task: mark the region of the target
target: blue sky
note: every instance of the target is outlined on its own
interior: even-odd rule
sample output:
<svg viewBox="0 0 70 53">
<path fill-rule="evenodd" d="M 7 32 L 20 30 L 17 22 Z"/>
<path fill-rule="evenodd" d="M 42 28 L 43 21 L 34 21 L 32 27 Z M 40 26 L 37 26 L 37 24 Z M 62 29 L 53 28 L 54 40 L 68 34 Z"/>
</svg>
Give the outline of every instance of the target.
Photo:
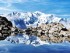
<svg viewBox="0 0 70 53">
<path fill-rule="evenodd" d="M 0 0 L 0 13 L 4 13 L 16 11 L 20 12 L 18 11 L 25 12 L 29 12 L 40 11 L 45 13 L 54 14 L 55 14 L 62 17 L 70 17 L 70 0 Z"/>
</svg>

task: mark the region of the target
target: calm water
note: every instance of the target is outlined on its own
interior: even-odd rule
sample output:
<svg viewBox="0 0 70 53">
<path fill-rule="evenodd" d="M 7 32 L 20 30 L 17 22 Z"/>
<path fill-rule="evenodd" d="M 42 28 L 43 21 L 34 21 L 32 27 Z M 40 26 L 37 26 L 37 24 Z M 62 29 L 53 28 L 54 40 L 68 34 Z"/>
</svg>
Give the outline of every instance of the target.
<svg viewBox="0 0 70 53">
<path fill-rule="evenodd" d="M 68 43 L 56 44 L 46 45 L 42 45 L 37 47 L 30 45 L 21 44 L 17 44 L 11 43 L 7 41 L 0 41 L 0 53 L 70 53 L 70 44 Z"/>
</svg>

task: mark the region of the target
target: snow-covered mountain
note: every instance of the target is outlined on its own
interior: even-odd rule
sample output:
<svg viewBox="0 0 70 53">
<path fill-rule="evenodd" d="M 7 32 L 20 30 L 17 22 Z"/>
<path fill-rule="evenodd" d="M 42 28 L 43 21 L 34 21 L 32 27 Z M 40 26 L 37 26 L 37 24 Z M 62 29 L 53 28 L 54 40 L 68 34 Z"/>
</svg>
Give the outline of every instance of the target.
<svg viewBox="0 0 70 53">
<path fill-rule="evenodd" d="M 15 26 L 19 28 L 23 28 L 21 29 L 27 28 L 27 26 L 33 26 L 34 27 L 41 24 L 42 23 L 48 23 L 55 22 L 59 22 L 65 25 L 65 27 L 70 28 L 69 24 L 70 26 L 70 20 L 69 22 L 70 18 L 62 18 L 55 16 L 57 15 L 51 14 L 46 14 L 39 11 L 34 12 L 33 13 L 31 12 L 19 12 L 21 13 L 15 12 L 3 15 L 1 15 L 7 17 L 7 19 L 11 21 L 14 27 Z"/>
<path fill-rule="evenodd" d="M 24 12 L 17 13 L 19 12 L 15 12 L 7 14 L 2 15 L 0 16 L 4 16 L 10 21 L 11 21 L 14 27 L 16 26 L 18 28 L 25 29 L 29 26 L 35 27 L 38 26 L 43 23 L 47 23 L 46 24 L 54 22 L 61 23 L 67 28 L 70 28 L 70 20 L 69 22 L 70 18 L 62 18 L 55 16 L 57 15 L 51 14 L 47 14 L 37 11 L 35 12 L 31 13 L 33 12 L 26 12 L 22 13 Z M 46 42 L 40 40 L 38 37 L 34 36 L 29 37 L 28 35 L 22 35 L 22 37 L 11 37 L 11 36 L 7 38 L 8 40 L 13 42 L 14 39 L 16 43 L 18 42 L 21 43 L 28 44 L 37 45 L 35 44 L 40 45 L 45 44 L 49 44 L 46 40 Z"/>
</svg>

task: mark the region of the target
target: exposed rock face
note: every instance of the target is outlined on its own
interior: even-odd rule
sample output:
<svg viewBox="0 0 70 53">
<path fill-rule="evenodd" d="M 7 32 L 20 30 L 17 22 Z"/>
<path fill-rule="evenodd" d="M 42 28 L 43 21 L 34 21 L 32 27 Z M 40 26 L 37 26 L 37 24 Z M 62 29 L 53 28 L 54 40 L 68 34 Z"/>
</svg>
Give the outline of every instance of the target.
<svg viewBox="0 0 70 53">
<path fill-rule="evenodd" d="M 9 27 L 12 27 L 12 23 L 5 18 L 7 17 L 4 17 L 0 16 L 0 40 L 4 40 L 5 38 L 11 34 L 11 28 Z"/>
</svg>

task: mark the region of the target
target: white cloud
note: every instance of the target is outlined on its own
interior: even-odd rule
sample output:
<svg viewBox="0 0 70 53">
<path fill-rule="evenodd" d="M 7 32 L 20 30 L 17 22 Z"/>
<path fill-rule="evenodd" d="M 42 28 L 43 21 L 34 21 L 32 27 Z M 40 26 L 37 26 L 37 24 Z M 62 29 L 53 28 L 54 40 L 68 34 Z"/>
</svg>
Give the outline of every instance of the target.
<svg viewBox="0 0 70 53">
<path fill-rule="evenodd" d="M 5 7 L 11 7 L 12 3 L 23 3 L 31 1 L 29 0 L 0 0 L 0 3 L 4 3 L 8 5 Z"/>
<path fill-rule="evenodd" d="M 0 14 L 3 14 L 12 12 L 19 11 L 18 9 L 7 8 L 5 7 L 0 7 Z"/>
<path fill-rule="evenodd" d="M 7 11 L 14 11 L 14 8 L 13 10 L 5 7 L 0 7 L 0 10 Z"/>
<path fill-rule="evenodd" d="M 14 9 L 12 5 L 12 3 L 16 3 L 20 1 L 18 0 L 0 0 L 0 5 L 2 3 L 6 4 L 6 6 L 4 6 L 0 7 L 0 14 L 2 12 L 6 12 L 17 11 L 17 9 Z M 4 4 L 2 4 L 2 5 L 3 5 Z"/>
<path fill-rule="evenodd" d="M 14 9 L 12 5 L 12 3 L 20 3 L 29 2 L 31 0 L 0 0 L 0 4 L 3 3 L 7 5 L 3 7 L 0 7 L 0 10 L 5 11 L 17 11 L 17 9 Z M 12 9 L 11 10 L 11 8 L 12 8 Z"/>
</svg>

